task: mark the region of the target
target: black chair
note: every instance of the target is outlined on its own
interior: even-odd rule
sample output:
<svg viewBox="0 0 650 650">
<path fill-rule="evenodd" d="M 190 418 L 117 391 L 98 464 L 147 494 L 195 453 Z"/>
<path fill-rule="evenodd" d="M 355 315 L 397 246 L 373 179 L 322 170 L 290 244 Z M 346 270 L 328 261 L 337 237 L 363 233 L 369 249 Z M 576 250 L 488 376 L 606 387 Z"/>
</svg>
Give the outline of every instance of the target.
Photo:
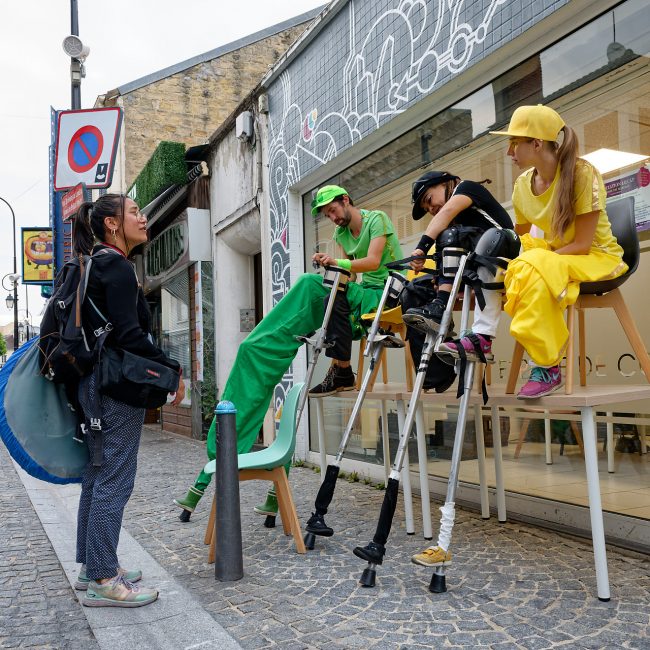
<svg viewBox="0 0 650 650">
<path fill-rule="evenodd" d="M 635 220 L 633 196 L 609 202 L 606 207 L 613 233 L 624 251 L 623 259 L 629 267 L 626 273 L 616 278 L 594 282 L 581 283 L 580 294 L 576 303 L 567 309 L 567 324 L 569 331 L 569 338 L 566 354 L 566 369 L 565 394 L 573 393 L 573 376 L 575 363 L 574 346 L 575 312 L 578 313 L 579 361 L 580 386 L 586 386 L 586 352 L 584 314 L 584 309 L 603 308 L 613 308 L 648 381 L 650 382 L 650 358 L 637 328 L 624 300 L 619 288 L 637 269 L 640 258 L 640 249 Z M 523 357 L 524 349 L 520 344 L 516 343 L 506 389 L 506 393 L 513 393 Z"/>
</svg>

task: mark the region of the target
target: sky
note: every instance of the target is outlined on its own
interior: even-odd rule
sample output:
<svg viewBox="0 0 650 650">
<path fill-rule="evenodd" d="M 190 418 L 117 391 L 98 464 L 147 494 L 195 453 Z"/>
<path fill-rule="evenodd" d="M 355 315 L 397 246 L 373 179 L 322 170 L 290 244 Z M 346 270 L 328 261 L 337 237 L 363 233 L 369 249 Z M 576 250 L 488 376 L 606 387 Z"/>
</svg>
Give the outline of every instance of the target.
<svg viewBox="0 0 650 650">
<path fill-rule="evenodd" d="M 70 60 L 62 50 L 62 41 L 70 32 L 70 0 L 24 0 L 20 2 L 3 2 L 0 11 L 0 85 L 2 96 L 0 103 L 0 196 L 10 203 L 16 215 L 17 267 L 21 272 L 20 227 L 47 226 L 49 221 L 48 186 L 48 149 L 50 142 L 50 106 L 61 110 L 70 109 Z M 325 4 L 325 0 L 248 0 L 236 3 L 219 0 L 112 0 L 106 3 L 95 0 L 78 0 L 79 37 L 91 49 L 81 90 L 82 108 L 92 108 L 98 95 L 148 74 L 215 48 Z M 13 246 L 11 211 L 0 201 L 0 277 L 13 272 Z M 38 324 L 44 302 L 40 297 L 40 287 L 26 287 L 19 286 L 19 320 L 25 320 L 26 289 L 32 324 Z M 5 308 L 6 291 L 0 288 L 0 325 L 13 321 L 13 313 Z"/>
</svg>

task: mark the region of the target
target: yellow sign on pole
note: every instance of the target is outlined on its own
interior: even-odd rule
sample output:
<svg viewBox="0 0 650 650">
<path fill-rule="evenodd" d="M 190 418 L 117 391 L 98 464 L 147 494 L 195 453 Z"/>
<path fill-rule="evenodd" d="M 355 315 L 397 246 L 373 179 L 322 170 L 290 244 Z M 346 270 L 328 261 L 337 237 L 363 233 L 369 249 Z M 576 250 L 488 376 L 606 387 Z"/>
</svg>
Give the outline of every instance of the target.
<svg viewBox="0 0 650 650">
<path fill-rule="evenodd" d="M 23 284 L 51 284 L 54 278 L 53 263 L 53 238 L 52 229 L 47 227 L 28 227 L 22 229 L 22 236 Z"/>
</svg>

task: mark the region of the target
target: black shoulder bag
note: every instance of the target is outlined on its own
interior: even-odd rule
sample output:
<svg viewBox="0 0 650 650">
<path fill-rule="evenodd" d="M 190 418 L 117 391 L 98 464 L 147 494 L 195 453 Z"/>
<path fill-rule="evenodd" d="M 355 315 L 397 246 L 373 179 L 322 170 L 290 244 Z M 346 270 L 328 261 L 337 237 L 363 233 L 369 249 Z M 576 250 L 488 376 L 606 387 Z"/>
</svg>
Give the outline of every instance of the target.
<svg viewBox="0 0 650 650">
<path fill-rule="evenodd" d="M 179 387 L 180 376 L 178 372 L 160 363 L 134 354 L 125 350 L 105 347 L 100 351 L 99 368 L 99 385 L 101 393 L 131 406 L 142 408 L 158 408 L 165 404 L 169 393 L 175 393 Z"/>
</svg>

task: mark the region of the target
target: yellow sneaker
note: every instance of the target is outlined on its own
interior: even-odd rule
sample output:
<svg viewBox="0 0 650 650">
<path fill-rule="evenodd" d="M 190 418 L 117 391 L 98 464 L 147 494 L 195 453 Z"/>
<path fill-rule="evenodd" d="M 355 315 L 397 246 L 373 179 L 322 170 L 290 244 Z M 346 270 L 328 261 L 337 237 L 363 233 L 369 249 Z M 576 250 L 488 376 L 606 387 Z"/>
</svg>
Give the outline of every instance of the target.
<svg viewBox="0 0 650 650">
<path fill-rule="evenodd" d="M 447 565 L 451 564 L 452 556 L 449 551 L 445 551 L 436 545 L 435 547 L 430 547 L 412 556 L 411 561 L 416 564 L 429 567 Z"/>
</svg>

